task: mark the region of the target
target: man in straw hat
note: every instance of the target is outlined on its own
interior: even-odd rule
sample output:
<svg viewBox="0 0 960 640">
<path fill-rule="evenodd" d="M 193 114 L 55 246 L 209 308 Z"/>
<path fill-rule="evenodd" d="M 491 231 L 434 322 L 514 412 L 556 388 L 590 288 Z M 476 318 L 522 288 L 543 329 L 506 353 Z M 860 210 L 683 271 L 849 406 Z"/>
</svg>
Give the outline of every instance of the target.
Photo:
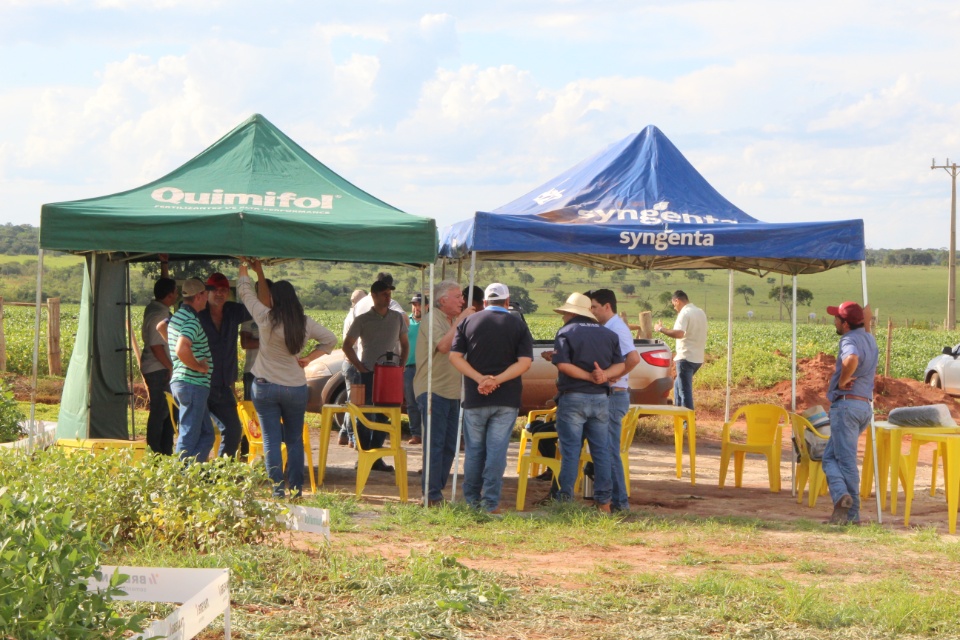
<svg viewBox="0 0 960 640">
<path fill-rule="evenodd" d="M 624 374 L 624 360 L 616 333 L 600 325 L 591 310 L 591 299 L 580 293 L 572 293 L 565 304 L 554 310 L 563 316 L 564 324 L 556 334 L 552 361 L 559 369 L 558 382 L 557 430 L 562 456 L 558 490 L 552 486 L 550 497 L 562 501 L 571 500 L 577 475 L 583 437 L 587 439 L 594 462 L 595 476 L 594 501 L 600 512 L 609 513 L 612 494 L 611 468 L 608 424 L 609 420 L 608 397 L 610 390 L 610 381 Z"/>
<path fill-rule="evenodd" d="M 829 416 L 831 432 L 823 457 L 822 466 L 827 479 L 834 510 L 829 520 L 830 524 L 859 524 L 860 497 L 859 492 L 860 479 L 857 464 L 857 445 L 860 434 L 870 424 L 875 373 L 878 361 L 878 349 L 874 337 L 864 329 L 868 324 L 864 310 L 858 303 L 847 301 L 836 307 L 827 307 L 827 312 L 834 317 L 836 332 L 840 337 L 835 371 L 829 382 L 827 396 L 831 403 Z"/>
</svg>

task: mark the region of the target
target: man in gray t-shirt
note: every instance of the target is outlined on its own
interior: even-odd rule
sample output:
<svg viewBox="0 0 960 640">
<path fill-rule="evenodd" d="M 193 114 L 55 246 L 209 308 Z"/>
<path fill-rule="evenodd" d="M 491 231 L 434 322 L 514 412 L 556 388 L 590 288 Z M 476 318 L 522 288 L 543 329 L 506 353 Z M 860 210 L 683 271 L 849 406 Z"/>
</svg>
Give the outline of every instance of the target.
<svg viewBox="0 0 960 640">
<path fill-rule="evenodd" d="M 390 308 L 394 285 L 380 280 L 371 285 L 370 295 L 373 301 L 373 308 L 364 313 L 357 315 L 344 338 L 343 347 L 344 355 L 360 374 L 360 382 L 365 385 L 366 403 L 372 405 L 373 389 L 373 372 L 376 362 L 388 352 L 394 352 L 399 341 L 401 352 L 398 359 L 401 364 L 405 363 L 409 354 L 408 331 L 405 315 Z M 386 437 L 386 432 L 369 430 L 361 424 L 356 427 L 364 449 L 377 448 L 381 447 Z M 358 339 L 363 341 L 363 358 L 357 356 L 354 346 Z M 392 470 L 379 459 L 373 466 L 374 470 Z"/>
<path fill-rule="evenodd" d="M 140 369 L 147 386 L 149 398 L 149 412 L 146 431 L 147 444 L 154 452 L 169 455 L 173 454 L 173 428 L 165 394 L 170 390 L 169 385 L 172 368 L 172 363 L 167 342 L 157 330 L 157 325 L 162 321 L 170 318 L 170 308 L 177 298 L 176 281 L 167 277 L 162 277 L 155 283 L 154 290 L 155 299 L 148 304 L 144 311 L 141 337 L 143 342 L 140 364 Z"/>
</svg>

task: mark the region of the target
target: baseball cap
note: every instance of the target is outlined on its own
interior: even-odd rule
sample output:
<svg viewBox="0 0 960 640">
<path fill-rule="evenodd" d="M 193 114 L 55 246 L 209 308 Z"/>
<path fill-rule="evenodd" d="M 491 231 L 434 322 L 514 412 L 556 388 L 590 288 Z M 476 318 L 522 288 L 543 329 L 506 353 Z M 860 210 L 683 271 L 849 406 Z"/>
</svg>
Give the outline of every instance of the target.
<svg viewBox="0 0 960 640">
<path fill-rule="evenodd" d="M 507 286 L 500 283 L 492 283 L 485 288 L 484 295 L 484 301 L 499 301 L 508 299 L 510 294 Z"/>
<path fill-rule="evenodd" d="M 371 294 L 375 294 L 387 290 L 395 290 L 396 287 L 384 280 L 378 280 L 372 284 L 370 290 Z"/>
<path fill-rule="evenodd" d="M 230 284 L 229 281 L 224 274 L 218 272 L 210 275 L 207 280 L 206 283 L 207 288 L 211 290 L 221 288 L 230 288 Z"/>
<path fill-rule="evenodd" d="M 827 306 L 827 314 L 838 317 L 852 325 L 862 324 L 864 321 L 864 311 L 860 305 L 851 301 L 847 301 L 838 306 Z"/>
<path fill-rule="evenodd" d="M 182 296 L 185 298 L 192 297 L 206 291 L 207 288 L 203 281 L 196 277 L 185 280 L 181 288 Z"/>
</svg>

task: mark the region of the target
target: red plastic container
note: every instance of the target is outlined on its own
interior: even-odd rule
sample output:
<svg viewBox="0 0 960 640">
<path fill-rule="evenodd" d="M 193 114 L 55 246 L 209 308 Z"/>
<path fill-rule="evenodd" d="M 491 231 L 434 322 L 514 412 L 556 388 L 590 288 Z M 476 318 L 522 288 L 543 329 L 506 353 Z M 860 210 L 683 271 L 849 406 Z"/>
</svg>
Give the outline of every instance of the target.
<svg viewBox="0 0 960 640">
<path fill-rule="evenodd" d="M 392 353 L 388 353 L 375 364 L 374 370 L 373 393 L 373 404 L 378 405 L 393 405 L 398 406 L 403 403 L 403 379 L 404 367 L 400 364 L 398 355 Z"/>
</svg>

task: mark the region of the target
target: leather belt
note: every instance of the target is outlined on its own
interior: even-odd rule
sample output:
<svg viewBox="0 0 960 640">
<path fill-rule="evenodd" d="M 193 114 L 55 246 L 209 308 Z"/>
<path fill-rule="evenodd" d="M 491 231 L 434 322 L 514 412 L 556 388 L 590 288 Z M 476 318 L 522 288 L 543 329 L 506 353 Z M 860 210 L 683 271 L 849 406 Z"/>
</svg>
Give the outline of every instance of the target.
<svg viewBox="0 0 960 640">
<path fill-rule="evenodd" d="M 844 394 L 845 395 L 840 395 L 835 398 L 834 401 L 835 402 L 839 400 L 853 400 L 867 402 L 872 401 L 868 398 L 856 395 Z"/>
</svg>

